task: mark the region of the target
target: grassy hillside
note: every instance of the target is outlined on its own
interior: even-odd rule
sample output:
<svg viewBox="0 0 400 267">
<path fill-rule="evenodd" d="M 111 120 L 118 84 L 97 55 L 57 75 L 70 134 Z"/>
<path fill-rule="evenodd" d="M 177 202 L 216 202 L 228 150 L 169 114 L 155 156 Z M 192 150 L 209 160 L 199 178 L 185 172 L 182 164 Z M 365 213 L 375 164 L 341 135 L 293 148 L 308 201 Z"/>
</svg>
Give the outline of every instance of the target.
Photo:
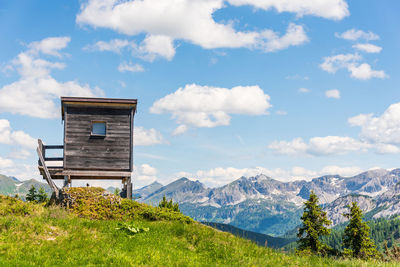
<svg viewBox="0 0 400 267">
<path fill-rule="evenodd" d="M 250 240 L 261 246 L 266 246 L 274 248 L 281 248 L 288 244 L 294 242 L 297 238 L 289 238 L 275 237 L 268 235 L 241 229 L 228 224 L 209 222 L 201 222 L 204 224 L 225 232 L 228 232 L 240 237 Z"/>
<path fill-rule="evenodd" d="M 112 266 L 136 266 L 140 265 L 161 266 L 317 266 L 395 266 L 395 264 L 386 263 L 339 260 L 311 257 L 298 257 L 281 253 L 272 249 L 261 247 L 249 241 L 198 223 L 179 213 L 138 203 L 107 194 L 104 190 L 95 188 L 87 189 L 70 189 L 71 197 L 61 204 L 70 206 L 66 209 L 54 206 L 46 207 L 40 204 L 26 203 L 11 197 L 0 196 L 0 266 L 85 266 L 89 265 Z"/>
</svg>

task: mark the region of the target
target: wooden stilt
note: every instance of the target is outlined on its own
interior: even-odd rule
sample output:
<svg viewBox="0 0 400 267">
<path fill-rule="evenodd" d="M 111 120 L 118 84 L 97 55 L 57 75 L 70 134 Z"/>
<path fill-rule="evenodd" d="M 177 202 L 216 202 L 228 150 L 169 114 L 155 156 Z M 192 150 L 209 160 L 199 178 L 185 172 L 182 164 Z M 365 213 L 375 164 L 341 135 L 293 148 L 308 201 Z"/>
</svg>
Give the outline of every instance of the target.
<svg viewBox="0 0 400 267">
<path fill-rule="evenodd" d="M 127 197 L 128 199 L 132 199 L 132 185 L 131 178 L 130 176 L 127 180 Z"/>
<path fill-rule="evenodd" d="M 38 139 L 38 144 L 37 153 L 39 157 L 39 160 L 44 170 L 44 177 L 51 188 L 55 194 L 56 199 L 58 199 L 59 195 L 59 189 L 52 179 L 48 169 L 45 162 L 43 155 L 43 150 L 42 152 L 43 144 L 41 140 L 42 139 Z"/>
</svg>

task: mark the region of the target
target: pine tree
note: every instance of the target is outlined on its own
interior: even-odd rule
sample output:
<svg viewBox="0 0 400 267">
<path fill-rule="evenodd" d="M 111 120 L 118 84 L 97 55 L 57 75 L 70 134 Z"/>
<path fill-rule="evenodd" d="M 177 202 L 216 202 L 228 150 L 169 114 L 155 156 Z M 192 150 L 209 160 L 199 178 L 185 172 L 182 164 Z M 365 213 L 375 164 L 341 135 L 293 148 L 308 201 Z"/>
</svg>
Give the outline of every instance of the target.
<svg viewBox="0 0 400 267">
<path fill-rule="evenodd" d="M 37 195 L 36 195 L 38 202 L 43 203 L 41 202 L 46 202 L 48 199 L 47 193 L 45 191 L 43 187 L 40 187 L 40 188 Z"/>
<path fill-rule="evenodd" d="M 29 201 L 35 201 L 37 196 L 36 187 L 35 189 L 34 185 L 32 185 L 28 192 L 28 194 L 26 196 L 26 200 Z"/>
<path fill-rule="evenodd" d="M 305 205 L 303 214 L 301 218 L 302 224 L 297 235 L 297 237 L 300 239 L 297 241 L 299 245 L 298 250 L 300 251 L 309 250 L 313 253 L 318 254 L 326 254 L 330 248 L 326 244 L 322 243 L 320 239 L 322 236 L 326 236 L 330 234 L 330 230 L 325 226 L 329 226 L 332 222 L 328 220 L 326 214 L 318 204 L 318 198 L 315 193 L 311 191 L 309 198 L 310 199 L 303 204 Z"/>
<path fill-rule="evenodd" d="M 167 200 L 165 195 L 164 195 L 162 200 L 160 201 L 159 206 L 161 208 L 165 208 L 175 211 L 179 212 L 180 211 L 179 208 L 179 204 L 177 203 L 173 203 L 172 199 L 171 198 L 168 202 Z"/>
<path fill-rule="evenodd" d="M 380 254 L 377 250 L 374 243 L 370 237 L 370 228 L 367 223 L 362 220 L 363 215 L 361 210 L 358 206 L 356 202 L 353 202 L 350 208 L 350 212 L 343 215 L 349 219 L 349 224 L 346 226 L 344 234 L 343 244 L 345 248 L 345 254 L 350 255 L 354 257 L 365 259 L 380 258 Z"/>
</svg>

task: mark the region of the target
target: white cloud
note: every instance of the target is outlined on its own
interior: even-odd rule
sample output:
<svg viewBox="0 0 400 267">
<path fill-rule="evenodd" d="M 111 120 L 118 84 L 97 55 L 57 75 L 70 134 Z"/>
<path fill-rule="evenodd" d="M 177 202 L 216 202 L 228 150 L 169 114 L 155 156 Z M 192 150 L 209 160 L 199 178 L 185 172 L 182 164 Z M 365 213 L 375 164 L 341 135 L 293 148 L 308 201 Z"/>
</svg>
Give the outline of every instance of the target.
<svg viewBox="0 0 400 267">
<path fill-rule="evenodd" d="M 155 176 L 157 173 L 157 169 L 153 167 L 148 164 L 142 164 L 138 169 L 141 174 L 151 176 Z"/>
<path fill-rule="evenodd" d="M 362 138 L 374 143 L 381 144 L 400 146 L 400 103 L 394 103 L 388 107 L 382 115 L 374 117 L 374 114 L 362 114 L 349 118 L 348 122 L 353 126 L 357 126 L 361 127 L 361 134 L 360 134 Z M 383 147 L 381 151 L 395 150 L 394 146 L 387 146 Z"/>
<path fill-rule="evenodd" d="M 154 129 L 155 128 L 147 129 L 146 129 L 140 126 L 134 128 L 134 145 L 139 146 L 148 146 L 152 145 L 165 143 L 165 141 L 161 133 Z"/>
<path fill-rule="evenodd" d="M 347 167 L 343 167 L 332 165 L 331 166 L 327 166 L 323 167 L 321 171 L 320 170 L 320 175 L 326 175 L 330 174 L 332 175 L 337 174 L 342 176 L 349 177 L 356 175 L 362 172 L 363 170 L 359 167 L 355 166 Z"/>
<path fill-rule="evenodd" d="M 338 70 L 342 68 L 348 68 L 349 65 L 357 62 L 361 60 L 362 58 L 360 55 L 356 54 L 341 54 L 333 56 L 325 57 L 323 62 L 320 66 L 323 70 L 328 72 L 330 73 L 334 73 Z"/>
<path fill-rule="evenodd" d="M 335 33 L 335 36 L 342 39 L 355 41 L 356 40 L 360 39 L 364 39 L 368 41 L 373 40 L 378 40 L 379 38 L 379 36 L 371 31 L 365 32 L 361 30 L 351 29 L 347 31 L 340 34 L 339 33 Z"/>
<path fill-rule="evenodd" d="M 67 46 L 70 41 L 70 37 L 50 37 L 44 39 L 40 41 L 33 42 L 28 45 L 29 51 L 36 54 L 41 53 L 54 56 L 61 57 L 61 55 L 58 51 L 63 49 Z"/>
<path fill-rule="evenodd" d="M 139 64 L 133 64 L 130 62 L 123 62 L 118 66 L 118 70 L 121 72 L 143 72 L 144 70 L 144 68 Z"/>
<path fill-rule="evenodd" d="M 307 88 L 299 88 L 298 92 L 303 93 L 307 93 L 311 92 L 311 90 Z"/>
<path fill-rule="evenodd" d="M 38 180 L 40 181 L 43 179 L 40 175 L 37 166 L 38 165 L 20 164 L 16 163 L 11 161 L 12 160 L 1 158 L 0 156 L 0 174 L 16 177 L 18 179 L 22 181 L 27 180 L 33 179 L 33 178 Z"/>
<path fill-rule="evenodd" d="M 294 24 L 295 23 L 290 23 L 285 34 L 283 36 L 279 36 L 277 33 L 270 30 L 266 30 L 262 32 L 261 31 L 260 40 L 256 46 L 258 48 L 266 52 L 273 52 L 281 50 L 286 49 L 291 46 L 297 46 L 302 44 L 308 41 L 308 38 L 302 26 Z"/>
<path fill-rule="evenodd" d="M 121 54 L 124 49 L 131 51 L 132 55 L 147 61 L 151 62 L 160 57 L 165 59 L 170 60 L 174 57 L 175 53 L 175 48 L 173 44 L 173 40 L 171 37 L 163 35 L 147 35 L 143 41 L 138 45 L 133 41 L 129 41 L 125 39 L 114 39 L 107 41 L 99 41 L 94 44 L 85 46 L 83 50 L 92 51 L 107 51 L 116 53 Z"/>
<path fill-rule="evenodd" d="M 142 164 L 139 166 L 134 167 L 133 182 L 136 186 L 143 186 L 151 183 L 159 179 L 157 176 L 158 170 L 148 164 Z"/>
<path fill-rule="evenodd" d="M 383 70 L 372 70 L 370 65 L 365 63 L 364 63 L 357 66 L 355 65 L 350 65 L 348 68 L 351 73 L 351 77 L 362 80 L 367 80 L 373 78 L 378 78 L 383 79 L 387 77 L 387 76 Z"/>
<path fill-rule="evenodd" d="M 328 57 L 324 57 L 324 60 L 322 64 L 320 64 L 321 69 L 330 73 L 334 73 L 338 70 L 343 68 L 347 69 L 351 77 L 362 80 L 367 80 L 373 78 L 380 78 L 382 79 L 388 77 L 383 70 L 373 70 L 369 64 L 365 63 L 360 63 L 362 57 L 358 54 L 341 54 L 337 55 Z"/>
<path fill-rule="evenodd" d="M 280 13 L 283 12 L 288 12 L 295 13 L 299 17 L 306 15 L 311 15 L 325 18 L 327 19 L 340 20 L 349 15 L 348 4 L 343 0 L 322 0 L 324 1 L 316 0 L 307 1 L 301 0 L 228 0 L 229 3 L 236 6 L 246 5 L 250 5 L 260 9 L 268 10 L 270 9 L 274 9 Z"/>
<path fill-rule="evenodd" d="M 331 89 L 333 90 L 329 90 L 325 91 L 325 95 L 327 98 L 331 98 L 340 99 L 340 91 L 336 89 Z"/>
<path fill-rule="evenodd" d="M 60 56 L 59 50 L 67 46 L 70 37 L 54 37 L 52 38 L 47 38 L 39 42 L 34 42 L 28 45 L 29 50 L 21 53 L 12 61 L 12 66 L 17 69 L 20 76 L 19 80 L 0 88 L 0 112 L 6 112 L 42 118 L 53 118 L 59 116 L 58 104 L 60 96 L 90 96 L 101 95 L 104 93 L 97 87 L 93 89 L 86 85 L 81 85 L 74 81 L 60 82 L 54 79 L 50 74 L 52 69 L 63 69 L 65 65 L 59 62 L 51 62 L 40 58 L 40 53 L 51 55 Z"/>
<path fill-rule="evenodd" d="M 291 141 L 274 141 L 267 147 L 272 150 L 277 154 L 286 155 L 297 155 L 306 154 L 316 156 L 338 155 L 343 154 L 350 152 L 366 152 L 371 146 L 370 144 L 360 141 L 354 139 L 350 137 L 334 136 L 328 136 L 324 137 L 314 137 L 309 139 L 308 143 L 304 142 L 303 138 L 296 138 Z"/>
<path fill-rule="evenodd" d="M 302 138 L 296 138 L 291 141 L 273 141 L 269 146 L 268 144 L 268 148 L 274 151 L 275 153 L 285 155 L 294 155 L 306 152 L 306 151 L 308 147 L 306 143 L 304 142 Z"/>
<path fill-rule="evenodd" d="M 375 116 L 372 114 L 362 114 L 349 118 L 348 121 L 351 126 L 357 126 L 361 127 L 360 137 L 359 140 L 350 137 L 340 136 L 312 137 L 307 143 L 301 138 L 295 138 L 290 141 L 274 141 L 267 147 L 277 154 L 288 155 L 303 155 L 305 154 L 317 156 L 332 155 L 338 155 L 353 152 L 361 152 L 374 151 L 379 154 L 389 154 L 400 153 L 400 103 L 391 104 L 381 116 Z"/>
<path fill-rule="evenodd" d="M 174 57 L 175 53 L 175 49 L 173 44 L 173 40 L 171 37 L 163 35 L 148 35 L 143 41 L 139 47 L 133 52 L 140 57 L 148 61 L 152 62 L 158 57 L 162 57 L 168 60 L 170 60 Z"/>
<path fill-rule="evenodd" d="M 8 120 L 4 119 L 0 119 L 0 143 L 4 144 L 15 145 L 20 145 L 20 146 L 28 148 L 33 149 L 37 147 L 37 140 L 33 138 L 29 135 L 22 131 L 12 131 L 12 129 Z"/>
<path fill-rule="evenodd" d="M 84 50 L 95 51 L 107 51 L 117 53 L 121 53 L 122 49 L 127 47 L 131 47 L 135 45 L 134 43 L 127 40 L 119 39 L 113 39 L 107 42 L 105 41 L 99 41 L 92 45 L 87 45 L 89 46 L 84 47 Z"/>
<path fill-rule="evenodd" d="M 196 1 L 184 0 L 166 0 L 162 1 L 148 0 L 139 1 L 97 0 L 90 0 L 83 4 L 76 20 L 78 24 L 96 27 L 108 28 L 127 35 L 134 36 L 144 33 L 148 35 L 143 43 L 143 49 L 151 55 L 159 55 L 171 60 L 175 52 L 173 45 L 173 40 L 183 40 L 200 46 L 205 49 L 224 48 L 237 48 L 241 47 L 261 49 L 266 52 L 271 52 L 302 44 L 308 40 L 302 26 L 291 23 L 288 27 L 287 32 L 280 36 L 271 30 L 251 31 L 236 31 L 231 23 L 224 24 L 216 22 L 213 17 L 214 12 L 225 7 L 225 1 L 221 0 Z M 303 5 L 304 7 L 297 8 L 292 11 L 300 15 L 309 14 L 318 14 L 315 10 L 311 12 L 305 12 L 311 5 Z M 343 7 L 343 0 L 331 0 L 338 2 Z M 330 17 L 327 13 L 323 17 Z"/>
<path fill-rule="evenodd" d="M 176 128 L 175 129 L 172 134 L 175 135 L 180 135 L 184 133 L 188 130 L 188 127 L 185 125 L 180 125 Z"/>
<path fill-rule="evenodd" d="M 382 47 L 375 45 L 367 43 L 360 43 L 352 46 L 354 48 L 364 52 L 371 53 L 380 53 L 382 49 Z"/>
<path fill-rule="evenodd" d="M 14 162 L 12 160 L 0 157 L 0 174 L 7 175 L 7 172 L 6 174 L 5 169 L 12 167 L 14 164 Z"/>
<path fill-rule="evenodd" d="M 230 124 L 231 114 L 258 115 L 263 115 L 268 114 L 267 110 L 272 106 L 269 102 L 270 98 L 259 86 L 238 86 L 231 89 L 207 86 L 202 86 L 194 84 L 190 84 L 154 102 L 149 111 L 157 114 L 170 113 L 180 126 L 175 130 L 175 134 L 182 133 L 189 127 L 213 127 Z"/>
</svg>

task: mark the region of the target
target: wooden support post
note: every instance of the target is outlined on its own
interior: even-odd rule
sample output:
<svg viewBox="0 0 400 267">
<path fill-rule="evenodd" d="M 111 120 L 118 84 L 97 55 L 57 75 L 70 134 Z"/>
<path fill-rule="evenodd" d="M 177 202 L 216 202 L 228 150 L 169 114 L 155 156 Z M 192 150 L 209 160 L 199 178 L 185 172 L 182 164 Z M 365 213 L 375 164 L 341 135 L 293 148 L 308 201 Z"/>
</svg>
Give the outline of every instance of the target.
<svg viewBox="0 0 400 267">
<path fill-rule="evenodd" d="M 127 180 L 127 198 L 132 200 L 132 185 L 131 178 L 130 176 Z"/>
<path fill-rule="evenodd" d="M 57 186 L 52 179 L 45 162 L 43 155 L 43 150 L 42 152 L 43 147 L 43 143 L 42 143 L 41 139 L 38 139 L 38 144 L 37 153 L 39 157 L 39 161 L 40 161 L 43 167 L 44 173 L 44 177 L 51 188 L 55 194 L 56 199 L 60 198 L 59 197 L 59 190 Z"/>
<path fill-rule="evenodd" d="M 123 192 L 122 197 L 128 198 L 127 197 L 127 181 L 125 178 L 123 181 Z"/>
<path fill-rule="evenodd" d="M 70 175 L 64 175 L 64 186 L 62 187 L 71 187 L 71 180 Z"/>
<path fill-rule="evenodd" d="M 64 177 L 64 187 L 63 185 L 64 189 L 66 187 L 68 187 L 69 182 L 68 181 L 68 177 L 66 174 Z"/>
</svg>

